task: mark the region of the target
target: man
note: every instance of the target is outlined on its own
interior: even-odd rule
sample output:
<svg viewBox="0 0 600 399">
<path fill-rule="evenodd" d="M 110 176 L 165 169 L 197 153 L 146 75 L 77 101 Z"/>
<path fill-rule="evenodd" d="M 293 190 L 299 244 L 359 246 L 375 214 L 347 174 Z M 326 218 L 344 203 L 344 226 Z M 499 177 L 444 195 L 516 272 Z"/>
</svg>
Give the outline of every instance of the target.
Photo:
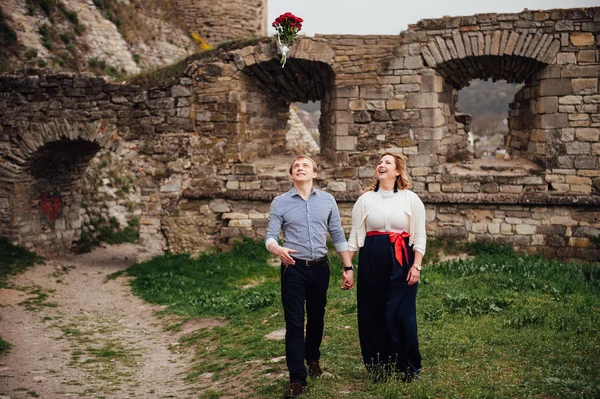
<svg viewBox="0 0 600 399">
<path fill-rule="evenodd" d="M 294 398 L 305 392 L 307 384 L 306 376 L 317 377 L 322 374 L 319 363 L 320 357 L 320 346 L 323 334 L 326 299 L 330 273 L 327 255 L 326 237 L 328 231 L 343 264 L 343 276 L 342 289 L 352 289 L 354 284 L 353 268 L 341 222 L 338 207 L 332 195 L 314 188 L 313 182 L 317 175 L 317 165 L 310 157 L 300 155 L 292 161 L 289 172 L 293 185 L 291 190 L 275 198 L 271 204 L 268 228 L 265 244 L 270 253 L 281 258 L 281 292 L 286 324 L 286 360 L 290 378 L 290 385 L 283 395 L 287 398 Z M 305 301 L 307 318 L 306 339 L 304 337 L 304 305 Z M 283 229 L 283 246 L 278 245 L 278 235 Z M 305 359 L 309 367 L 308 374 L 304 363 Z"/>
</svg>

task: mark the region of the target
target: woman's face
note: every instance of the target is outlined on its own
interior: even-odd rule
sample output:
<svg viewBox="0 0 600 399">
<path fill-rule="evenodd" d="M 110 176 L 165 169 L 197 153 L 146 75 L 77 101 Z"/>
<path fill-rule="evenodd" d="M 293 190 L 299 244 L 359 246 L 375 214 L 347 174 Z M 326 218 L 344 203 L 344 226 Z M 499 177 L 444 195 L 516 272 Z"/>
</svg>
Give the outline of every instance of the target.
<svg viewBox="0 0 600 399">
<path fill-rule="evenodd" d="M 376 167 L 376 176 L 379 181 L 385 180 L 394 181 L 400 173 L 396 168 L 395 158 L 390 155 L 384 155 L 379 161 Z"/>
</svg>

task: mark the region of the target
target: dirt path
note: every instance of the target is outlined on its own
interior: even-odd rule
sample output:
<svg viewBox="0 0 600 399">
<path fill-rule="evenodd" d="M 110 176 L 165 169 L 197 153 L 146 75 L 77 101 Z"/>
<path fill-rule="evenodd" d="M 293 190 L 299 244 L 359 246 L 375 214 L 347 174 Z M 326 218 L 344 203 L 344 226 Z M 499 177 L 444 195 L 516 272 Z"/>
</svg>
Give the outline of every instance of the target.
<svg viewBox="0 0 600 399">
<path fill-rule="evenodd" d="M 194 355 L 178 346 L 179 333 L 165 331 L 164 327 L 172 322 L 158 318 L 155 314 L 160 308 L 148 304 L 132 294 L 125 278 L 106 280 L 107 275 L 125 269 L 135 262 L 139 248 L 133 245 L 120 245 L 96 250 L 89 254 L 68 257 L 37 266 L 9 281 L 16 287 L 28 287 L 29 301 L 23 305 L 24 298 L 22 291 L 0 290 L 0 336 L 14 346 L 9 353 L 0 357 L 0 397 L 23 398 L 40 397 L 46 399 L 74 397 L 97 398 L 176 398 L 199 397 L 196 388 L 185 380 Z M 48 294 L 46 299 L 39 295 Z"/>
</svg>

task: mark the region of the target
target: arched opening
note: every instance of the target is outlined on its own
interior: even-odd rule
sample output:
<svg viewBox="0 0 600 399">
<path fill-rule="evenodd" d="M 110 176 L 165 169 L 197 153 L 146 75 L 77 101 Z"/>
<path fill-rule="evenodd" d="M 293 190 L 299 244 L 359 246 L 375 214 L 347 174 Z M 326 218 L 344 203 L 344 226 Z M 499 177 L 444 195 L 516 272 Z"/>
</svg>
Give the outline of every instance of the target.
<svg viewBox="0 0 600 399">
<path fill-rule="evenodd" d="M 50 254 L 60 253 L 71 248 L 72 242 L 78 240 L 81 232 L 81 182 L 89 162 L 101 147 L 97 143 L 79 139 L 74 140 L 62 139 L 44 145 L 31 155 L 24 173 L 21 189 L 15 190 L 15 211 L 19 241 L 28 244 L 41 253 Z"/>
<path fill-rule="evenodd" d="M 333 133 L 334 118 L 333 114 L 334 108 L 332 90 L 333 72 L 330 66 L 326 63 L 295 58 L 289 58 L 283 69 L 276 59 L 247 66 L 244 70 L 254 80 L 259 95 L 249 96 L 248 101 L 245 129 L 246 133 L 262 130 L 262 134 L 270 134 L 271 154 L 299 153 L 321 154 L 332 158 L 335 151 Z M 312 127 L 308 128 L 302 122 L 303 133 L 309 134 L 304 141 L 315 143 L 300 143 L 297 138 L 286 140 L 286 136 L 294 123 L 303 121 L 296 115 L 299 109 L 310 116 L 305 120 Z M 312 128 L 314 133 L 315 115 L 318 115 L 318 136 L 309 132 Z M 290 106 L 295 108 L 290 116 Z M 268 151 L 262 151 L 266 156 Z M 317 136 L 319 141 L 314 140 Z"/>
<path fill-rule="evenodd" d="M 491 158 L 502 159 L 507 159 L 508 155 L 506 147 L 506 137 L 509 132 L 509 106 L 514 100 L 515 94 L 522 88 L 522 84 L 509 83 L 504 80 L 496 81 L 476 79 L 471 81 L 469 85 L 461 89 L 458 93 L 458 112 L 465 115 L 457 114 L 457 121 L 462 124 L 467 133 L 467 151 L 474 159 L 487 159 Z"/>
<path fill-rule="evenodd" d="M 321 101 L 310 101 L 305 103 L 297 102 L 291 104 L 290 108 L 289 129 L 286 135 L 286 146 L 287 150 L 293 153 L 301 153 L 313 156 L 320 153 L 320 137 L 319 128 L 321 113 Z"/>
</svg>

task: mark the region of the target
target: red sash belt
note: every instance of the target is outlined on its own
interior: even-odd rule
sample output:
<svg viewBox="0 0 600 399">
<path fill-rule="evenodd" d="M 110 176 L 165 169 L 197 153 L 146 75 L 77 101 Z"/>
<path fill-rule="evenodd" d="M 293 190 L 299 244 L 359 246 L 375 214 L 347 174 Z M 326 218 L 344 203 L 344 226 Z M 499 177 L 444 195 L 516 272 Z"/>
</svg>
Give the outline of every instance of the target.
<svg viewBox="0 0 600 399">
<path fill-rule="evenodd" d="M 408 263 L 408 250 L 404 239 L 410 236 L 408 232 L 404 232 L 400 233 L 394 232 L 367 231 L 367 236 L 385 235 L 389 235 L 390 242 L 394 245 L 395 252 L 395 256 L 401 266 L 403 266 L 403 258 L 402 254 L 404 253 Z"/>
</svg>

